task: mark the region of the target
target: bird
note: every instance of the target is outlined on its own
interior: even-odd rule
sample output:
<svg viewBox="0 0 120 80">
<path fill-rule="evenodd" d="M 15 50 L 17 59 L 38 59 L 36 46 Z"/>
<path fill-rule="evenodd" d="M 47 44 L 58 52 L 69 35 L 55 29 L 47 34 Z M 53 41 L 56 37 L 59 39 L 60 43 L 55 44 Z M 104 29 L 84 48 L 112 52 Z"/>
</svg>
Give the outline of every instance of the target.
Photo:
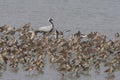
<svg viewBox="0 0 120 80">
<path fill-rule="evenodd" d="M 116 38 L 120 37 L 120 35 L 117 31 L 117 33 L 115 33 L 115 38 Z"/>
<path fill-rule="evenodd" d="M 51 24 L 52 25 L 40 27 L 39 26 L 38 31 L 43 32 L 49 32 L 53 31 L 54 27 L 53 20 L 54 19 L 50 18 L 49 21 Z"/>
</svg>

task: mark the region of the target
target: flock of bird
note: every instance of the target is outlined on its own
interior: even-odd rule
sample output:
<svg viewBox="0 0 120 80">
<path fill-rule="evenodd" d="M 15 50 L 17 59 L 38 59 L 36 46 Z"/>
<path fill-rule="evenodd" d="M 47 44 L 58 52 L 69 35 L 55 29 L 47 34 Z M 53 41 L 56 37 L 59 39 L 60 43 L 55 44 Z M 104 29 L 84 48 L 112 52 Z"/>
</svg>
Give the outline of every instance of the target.
<svg viewBox="0 0 120 80">
<path fill-rule="evenodd" d="M 49 58 L 49 62 L 56 65 L 56 70 L 60 72 L 73 72 L 77 75 L 83 74 L 84 72 L 88 72 L 93 68 L 97 69 L 95 70 L 100 70 L 102 64 L 105 68 L 106 68 L 105 73 L 113 73 L 120 70 L 120 37 L 119 33 L 115 33 L 115 40 L 109 40 L 106 38 L 106 34 L 101 34 L 97 32 L 92 32 L 86 35 L 83 34 L 79 31 L 69 37 L 68 38 L 64 37 L 64 33 L 55 29 L 54 28 L 53 19 L 48 19 L 51 24 L 50 26 L 42 27 L 38 28 L 38 30 L 34 30 L 30 28 L 30 24 L 25 24 L 23 27 L 19 28 L 11 27 L 13 26 L 3 25 L 0 29 L 0 69 L 6 69 L 7 65 L 13 71 L 18 69 L 20 64 L 21 65 L 22 65 L 23 70 L 28 71 L 36 70 L 37 71 L 42 71 L 45 65 L 46 56 L 50 57 Z"/>
</svg>

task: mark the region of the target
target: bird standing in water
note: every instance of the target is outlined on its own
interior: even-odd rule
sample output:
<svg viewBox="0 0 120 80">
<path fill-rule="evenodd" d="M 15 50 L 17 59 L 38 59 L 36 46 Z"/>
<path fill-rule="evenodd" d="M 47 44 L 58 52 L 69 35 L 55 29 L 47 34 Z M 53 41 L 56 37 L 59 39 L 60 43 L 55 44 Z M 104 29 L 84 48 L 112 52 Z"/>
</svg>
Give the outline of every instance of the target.
<svg viewBox="0 0 120 80">
<path fill-rule="evenodd" d="M 38 31 L 46 33 L 46 32 L 50 32 L 54 29 L 54 25 L 52 21 L 54 20 L 51 18 L 50 17 L 49 22 L 52 24 L 50 26 L 46 26 L 40 27 L 39 26 Z"/>
</svg>

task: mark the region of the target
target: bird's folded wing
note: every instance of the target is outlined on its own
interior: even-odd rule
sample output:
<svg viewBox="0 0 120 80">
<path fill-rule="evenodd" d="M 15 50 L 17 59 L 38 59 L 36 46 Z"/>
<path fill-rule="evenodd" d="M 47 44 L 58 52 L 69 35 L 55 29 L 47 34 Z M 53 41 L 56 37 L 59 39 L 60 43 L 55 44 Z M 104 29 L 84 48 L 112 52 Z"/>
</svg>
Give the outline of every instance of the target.
<svg viewBox="0 0 120 80">
<path fill-rule="evenodd" d="M 51 30 L 51 26 L 45 26 L 43 27 L 39 27 L 38 30 L 41 31 L 50 31 Z"/>
</svg>

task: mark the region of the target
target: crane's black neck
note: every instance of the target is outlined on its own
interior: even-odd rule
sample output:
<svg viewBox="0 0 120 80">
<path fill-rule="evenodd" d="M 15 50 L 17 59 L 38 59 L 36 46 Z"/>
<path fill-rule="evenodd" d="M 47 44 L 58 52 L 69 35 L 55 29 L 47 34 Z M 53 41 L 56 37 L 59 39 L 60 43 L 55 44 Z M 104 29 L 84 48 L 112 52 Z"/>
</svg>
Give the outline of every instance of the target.
<svg viewBox="0 0 120 80">
<path fill-rule="evenodd" d="M 54 25 L 52 21 L 50 21 L 50 22 L 52 26 L 52 30 L 51 28 L 50 32 L 54 29 Z"/>
</svg>

